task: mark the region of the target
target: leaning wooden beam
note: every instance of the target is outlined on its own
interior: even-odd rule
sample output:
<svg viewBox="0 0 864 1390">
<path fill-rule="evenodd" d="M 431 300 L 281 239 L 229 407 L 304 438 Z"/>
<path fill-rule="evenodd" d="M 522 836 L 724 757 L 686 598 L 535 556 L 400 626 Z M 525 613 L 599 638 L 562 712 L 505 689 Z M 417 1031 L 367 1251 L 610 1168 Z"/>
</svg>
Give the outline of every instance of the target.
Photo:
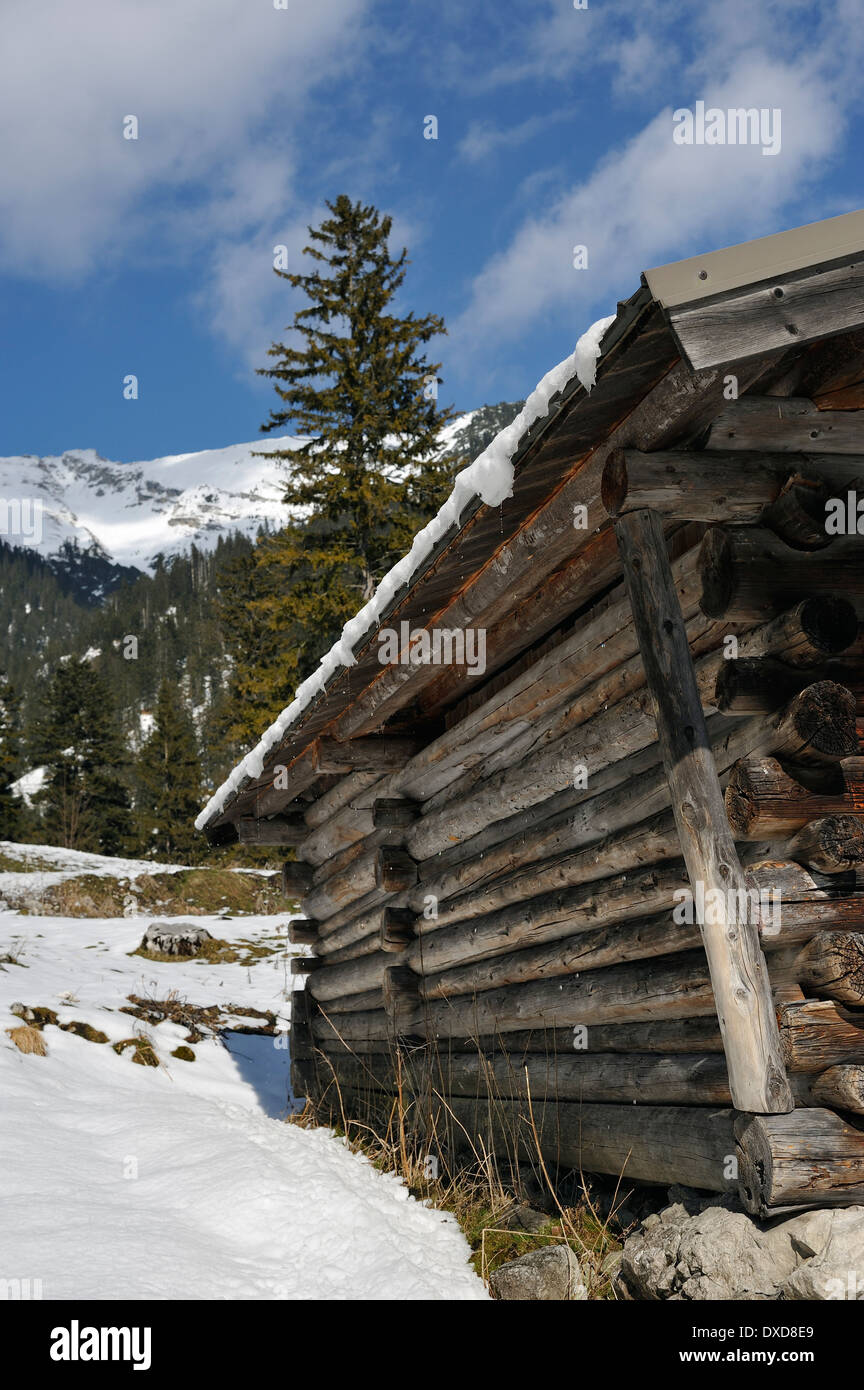
<svg viewBox="0 0 864 1390">
<path fill-rule="evenodd" d="M 857 456 L 864 452 L 864 423 L 855 412 L 819 410 L 809 398 L 742 395 L 737 401 L 727 404 L 711 425 L 706 444 L 708 450 L 778 451 L 789 454 L 823 454 Z"/>
<path fill-rule="evenodd" d="M 656 704 L 658 737 L 683 853 L 692 886 L 725 900 L 729 890 L 747 890 L 726 815 L 681 614 L 671 577 L 663 528 L 655 513 L 644 511 L 619 519 L 615 524 L 649 688 Z M 738 922 L 727 914 L 722 925 L 704 929 L 703 938 L 729 1070 L 731 1090 L 737 1109 L 764 1112 L 791 1110 L 793 1100 L 785 1073 L 767 974 L 755 922 Z"/>
<path fill-rule="evenodd" d="M 864 759 L 855 757 L 842 761 L 838 767 L 843 784 L 833 791 L 816 791 L 805 787 L 788 775 L 774 757 L 750 757 L 736 763 L 729 779 L 725 796 L 726 813 L 736 838 L 760 841 L 784 838 L 797 832 L 809 823 L 827 816 L 843 815 L 864 816 Z"/>
<path fill-rule="evenodd" d="M 776 1209 L 793 1206 L 821 1206 L 860 1203 L 864 1198 L 864 1134 L 827 1108 L 798 1109 L 792 1114 L 740 1116 L 735 1122 L 741 1194 L 746 1210 L 755 1215 L 766 1216 Z"/>
<path fill-rule="evenodd" d="M 813 553 L 793 550 L 769 531 L 760 527 L 718 527 L 708 531 L 701 545 L 699 564 L 702 584 L 701 605 L 704 613 L 715 620 L 732 621 L 765 621 L 805 597 L 839 593 L 859 603 L 864 599 L 864 547 L 857 536 L 838 537 L 827 549 Z"/>
</svg>

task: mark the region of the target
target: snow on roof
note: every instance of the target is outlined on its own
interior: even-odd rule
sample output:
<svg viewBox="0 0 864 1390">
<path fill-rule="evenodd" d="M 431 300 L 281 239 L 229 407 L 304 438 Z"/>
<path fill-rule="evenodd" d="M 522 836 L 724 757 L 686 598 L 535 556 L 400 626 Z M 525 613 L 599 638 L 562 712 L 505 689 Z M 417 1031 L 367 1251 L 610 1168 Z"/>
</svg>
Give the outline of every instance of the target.
<svg viewBox="0 0 864 1390">
<path fill-rule="evenodd" d="M 286 733 L 338 669 L 356 664 L 353 647 L 379 619 L 400 589 L 414 577 L 451 525 L 457 524 L 466 506 L 476 498 L 490 506 L 497 506 L 512 494 L 514 474 L 513 459 L 521 439 L 534 423 L 547 413 L 551 399 L 575 377 L 588 392 L 594 386 L 601 341 L 616 315 L 598 319 L 579 339 L 572 353 L 543 377 L 518 415 L 469 466 L 456 475 L 453 490 L 435 517 L 416 535 L 410 549 L 383 578 L 371 598 L 345 626 L 340 637 L 309 678 L 299 686 L 291 703 L 284 709 L 255 746 L 231 772 L 195 820 L 196 829 L 202 830 L 224 807 L 246 778 L 260 778 L 268 753 L 282 741 Z"/>
</svg>

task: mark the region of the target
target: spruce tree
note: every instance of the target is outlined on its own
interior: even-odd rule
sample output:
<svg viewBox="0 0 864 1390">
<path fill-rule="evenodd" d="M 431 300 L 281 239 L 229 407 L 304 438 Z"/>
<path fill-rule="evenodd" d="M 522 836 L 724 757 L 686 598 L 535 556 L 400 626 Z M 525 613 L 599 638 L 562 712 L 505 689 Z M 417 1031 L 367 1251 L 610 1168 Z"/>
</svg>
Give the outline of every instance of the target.
<svg viewBox="0 0 864 1390">
<path fill-rule="evenodd" d="M 47 770 L 45 783 L 35 802 L 42 813 L 44 839 L 67 847 L 112 855 L 127 853 L 131 845 L 132 821 L 127 780 L 128 762 L 122 742 L 110 688 L 102 673 L 89 662 L 70 659 L 57 665 L 44 696 L 44 711 L 34 734 L 34 749 Z"/>
<path fill-rule="evenodd" d="M 145 853 L 157 858 L 186 861 L 200 857 L 202 842 L 194 828 L 194 820 L 202 806 L 201 771 L 192 720 L 177 695 L 176 683 L 165 678 L 160 684 L 154 714 L 154 726 L 141 748 L 137 763 L 137 805 L 141 840 Z"/>
<path fill-rule="evenodd" d="M 0 840 L 14 840 L 20 836 L 22 825 L 22 802 L 9 789 L 19 774 L 19 751 L 20 713 L 18 697 L 5 675 L 0 675 Z"/>
<path fill-rule="evenodd" d="M 288 429 L 308 439 L 300 448 L 276 452 L 289 469 L 284 500 L 303 517 L 277 534 L 260 538 L 251 571 L 236 576 L 249 595 L 241 615 L 228 604 L 223 614 L 236 661 L 233 693 L 238 729 L 249 733 L 288 702 L 297 684 L 313 670 L 349 618 L 371 597 L 379 580 L 408 548 L 415 533 L 436 511 L 450 491 L 456 460 L 441 451 L 440 432 L 452 412 L 439 410 L 436 397 L 440 364 L 425 360 L 424 347 L 445 329 L 440 316 L 395 315 L 393 301 L 406 276 L 407 251 L 393 257 L 388 245 L 392 219 L 344 195 L 327 204 L 330 214 L 311 234 L 303 253 L 316 263 L 310 273 L 275 272 L 306 298 L 294 316 L 292 344 L 276 343 L 268 351 L 275 364 L 259 371 L 273 382 L 281 403 L 261 428 L 265 431 Z"/>
</svg>

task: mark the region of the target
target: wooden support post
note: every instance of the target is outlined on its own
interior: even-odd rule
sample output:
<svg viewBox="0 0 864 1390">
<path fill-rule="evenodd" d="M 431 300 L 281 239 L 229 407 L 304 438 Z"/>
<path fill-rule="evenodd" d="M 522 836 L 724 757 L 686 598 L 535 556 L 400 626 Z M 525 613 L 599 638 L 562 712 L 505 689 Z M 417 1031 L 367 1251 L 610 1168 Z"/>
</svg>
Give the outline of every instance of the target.
<svg viewBox="0 0 864 1390">
<path fill-rule="evenodd" d="M 738 922 L 734 904 L 746 901 L 746 883 L 726 816 L 679 603 L 672 578 L 662 524 L 657 515 L 644 509 L 618 519 L 615 526 L 648 686 L 655 704 L 658 738 L 690 884 L 725 905 L 724 924 L 704 927 L 702 933 L 726 1054 L 733 1102 L 740 1111 L 780 1113 L 793 1109 L 793 1099 L 785 1072 L 768 977 L 756 922 Z"/>
</svg>

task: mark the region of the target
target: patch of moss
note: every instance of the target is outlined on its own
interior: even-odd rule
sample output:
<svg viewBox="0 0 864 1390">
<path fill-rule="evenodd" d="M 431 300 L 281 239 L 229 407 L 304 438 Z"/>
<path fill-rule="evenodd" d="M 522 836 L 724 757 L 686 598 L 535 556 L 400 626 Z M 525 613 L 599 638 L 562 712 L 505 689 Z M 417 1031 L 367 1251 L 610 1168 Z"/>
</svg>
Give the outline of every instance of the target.
<svg viewBox="0 0 864 1390">
<path fill-rule="evenodd" d="M 74 1020 L 59 1026 L 61 1030 L 71 1032 L 80 1037 L 92 1042 L 103 1044 L 109 1042 L 106 1034 L 83 1021 Z"/>
<path fill-rule="evenodd" d="M 33 1016 L 31 1020 L 27 1020 L 34 1026 L 41 1029 L 47 1024 L 57 1025 L 57 1012 L 47 1007 L 37 1006 L 30 1006 L 30 1010 Z"/>
<path fill-rule="evenodd" d="M 188 1062 L 194 1062 L 196 1059 L 196 1055 L 190 1046 L 180 1045 L 170 1055 L 173 1057 Z"/>
<path fill-rule="evenodd" d="M 159 1060 L 149 1040 L 135 1036 L 117 1042 L 112 1045 L 114 1051 L 120 1056 L 127 1048 L 131 1047 L 135 1050 L 132 1059 L 133 1063 L 154 1067 L 159 1067 Z"/>
</svg>

